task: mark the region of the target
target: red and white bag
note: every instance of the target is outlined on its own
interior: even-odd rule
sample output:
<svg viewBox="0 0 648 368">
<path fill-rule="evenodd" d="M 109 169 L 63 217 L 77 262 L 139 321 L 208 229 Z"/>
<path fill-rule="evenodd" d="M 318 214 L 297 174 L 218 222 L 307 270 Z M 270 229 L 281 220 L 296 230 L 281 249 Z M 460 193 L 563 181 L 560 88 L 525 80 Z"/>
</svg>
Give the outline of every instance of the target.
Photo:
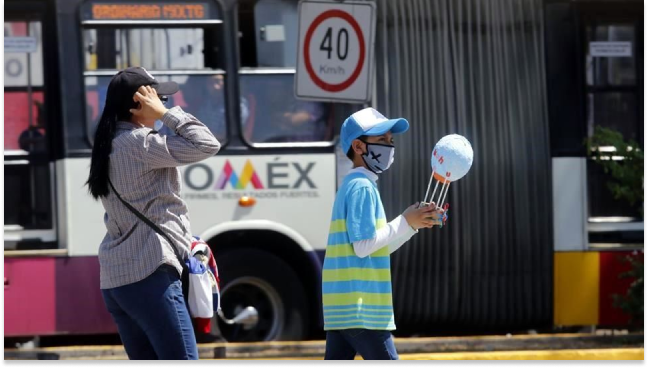
<svg viewBox="0 0 648 368">
<path fill-rule="evenodd" d="M 189 275 L 190 279 L 189 286 L 189 310 L 196 323 L 196 328 L 206 333 L 211 332 L 211 319 L 216 311 L 220 310 L 220 282 L 217 265 L 214 257 L 209 245 L 199 238 L 195 236 L 191 246 L 191 264 Z"/>
</svg>

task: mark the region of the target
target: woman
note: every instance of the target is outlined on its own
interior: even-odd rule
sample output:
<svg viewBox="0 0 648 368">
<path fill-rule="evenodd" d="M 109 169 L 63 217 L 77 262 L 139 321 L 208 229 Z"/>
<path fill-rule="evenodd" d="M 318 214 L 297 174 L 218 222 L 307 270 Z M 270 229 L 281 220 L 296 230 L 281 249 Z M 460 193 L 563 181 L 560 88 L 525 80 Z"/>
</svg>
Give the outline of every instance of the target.
<svg viewBox="0 0 648 368">
<path fill-rule="evenodd" d="M 197 346 L 189 313 L 183 297 L 180 279 L 182 267 L 174 252 L 174 245 L 182 257 L 187 258 L 192 238 L 186 203 L 180 197 L 179 166 L 201 161 L 216 154 L 221 145 L 205 125 L 179 107 L 167 109 L 161 100 L 178 91 L 178 85 L 173 82 L 159 83 L 144 68 L 132 67 L 120 72 L 112 78 L 108 88 L 105 106 L 96 131 L 88 184 L 90 192 L 95 199 L 101 199 L 105 211 L 104 220 L 107 231 L 99 249 L 100 285 L 107 308 L 117 325 L 120 336 L 130 359 L 198 359 Z M 160 228 L 173 240 L 173 244 L 144 223 L 117 198 L 111 184 L 121 197 Z M 171 136 L 162 136 L 152 129 L 157 119 L 177 134 Z"/>
</svg>

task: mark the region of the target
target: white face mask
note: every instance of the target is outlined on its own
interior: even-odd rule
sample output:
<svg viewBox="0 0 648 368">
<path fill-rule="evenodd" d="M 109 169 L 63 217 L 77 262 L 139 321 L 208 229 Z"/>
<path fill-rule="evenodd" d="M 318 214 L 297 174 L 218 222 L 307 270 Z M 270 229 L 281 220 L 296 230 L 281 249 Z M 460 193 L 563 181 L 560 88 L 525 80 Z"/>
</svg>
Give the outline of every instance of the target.
<svg viewBox="0 0 648 368">
<path fill-rule="evenodd" d="M 161 120 L 156 120 L 153 128 L 155 131 L 159 131 L 164 125 Z"/>
<path fill-rule="evenodd" d="M 363 160 L 369 169 L 374 173 L 379 174 L 389 169 L 394 160 L 395 147 L 392 145 L 388 145 L 363 142 L 366 144 L 367 152 L 362 155 Z"/>
</svg>

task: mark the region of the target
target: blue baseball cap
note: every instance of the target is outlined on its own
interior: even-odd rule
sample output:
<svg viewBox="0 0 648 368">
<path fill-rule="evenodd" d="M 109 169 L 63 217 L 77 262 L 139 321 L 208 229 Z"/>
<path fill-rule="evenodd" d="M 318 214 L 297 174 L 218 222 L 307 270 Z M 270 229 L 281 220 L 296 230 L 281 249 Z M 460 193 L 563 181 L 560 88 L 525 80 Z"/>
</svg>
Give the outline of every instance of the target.
<svg viewBox="0 0 648 368">
<path fill-rule="evenodd" d="M 390 131 L 394 134 L 400 134 L 406 132 L 409 128 L 409 123 L 405 118 L 388 119 L 379 112 L 373 108 L 369 107 L 359 111 L 348 117 L 343 124 L 341 130 L 340 137 L 342 149 L 345 154 L 349 151 L 352 141 L 364 135 L 371 136 L 375 136 L 382 135 Z"/>
</svg>

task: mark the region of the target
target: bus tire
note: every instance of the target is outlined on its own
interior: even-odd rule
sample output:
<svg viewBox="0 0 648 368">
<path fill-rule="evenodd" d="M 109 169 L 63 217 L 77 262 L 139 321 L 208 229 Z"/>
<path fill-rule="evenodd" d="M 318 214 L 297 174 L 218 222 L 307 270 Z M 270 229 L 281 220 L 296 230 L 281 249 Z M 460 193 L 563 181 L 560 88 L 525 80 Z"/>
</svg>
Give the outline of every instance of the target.
<svg viewBox="0 0 648 368">
<path fill-rule="evenodd" d="M 306 293 L 298 275 L 286 262 L 271 253 L 256 249 L 248 248 L 230 251 L 217 258 L 221 290 L 221 306 L 226 318 L 232 318 L 247 306 L 256 307 L 259 317 L 257 324 L 252 328 L 239 325 L 228 325 L 218 318 L 218 323 L 221 334 L 228 342 L 285 340 L 301 340 L 307 336 L 309 315 Z"/>
</svg>

